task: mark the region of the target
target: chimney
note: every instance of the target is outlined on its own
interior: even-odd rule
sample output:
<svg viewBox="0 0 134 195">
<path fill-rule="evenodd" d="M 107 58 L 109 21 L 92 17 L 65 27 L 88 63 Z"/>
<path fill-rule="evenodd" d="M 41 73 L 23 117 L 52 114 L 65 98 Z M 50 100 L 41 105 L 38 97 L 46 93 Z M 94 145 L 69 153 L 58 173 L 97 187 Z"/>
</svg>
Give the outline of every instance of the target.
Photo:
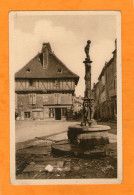
<svg viewBox="0 0 134 195">
<path fill-rule="evenodd" d="M 43 61 L 43 69 L 47 69 L 48 65 L 49 57 L 49 53 L 53 52 L 51 50 L 50 44 L 48 43 L 43 43 L 42 47 Z"/>
<path fill-rule="evenodd" d="M 97 83 L 93 83 L 93 88 L 95 88 L 96 84 Z"/>
<path fill-rule="evenodd" d="M 117 50 L 117 39 L 115 39 L 115 50 Z"/>
<path fill-rule="evenodd" d="M 111 53 L 113 53 L 113 57 L 115 57 L 117 54 L 117 39 L 115 39 L 115 50 Z"/>
</svg>

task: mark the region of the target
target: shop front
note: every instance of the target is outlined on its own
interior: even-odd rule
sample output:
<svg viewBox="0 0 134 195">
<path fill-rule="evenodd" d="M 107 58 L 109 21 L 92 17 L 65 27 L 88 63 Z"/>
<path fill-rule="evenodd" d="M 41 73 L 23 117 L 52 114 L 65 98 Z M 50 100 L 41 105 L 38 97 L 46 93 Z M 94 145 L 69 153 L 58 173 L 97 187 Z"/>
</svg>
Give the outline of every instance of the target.
<svg viewBox="0 0 134 195">
<path fill-rule="evenodd" d="M 71 106 L 65 106 L 61 105 L 61 106 L 59 105 L 57 106 L 44 106 L 44 120 L 47 119 L 62 120 L 66 120 L 67 118 L 68 109 L 69 111 L 71 108 Z"/>
</svg>

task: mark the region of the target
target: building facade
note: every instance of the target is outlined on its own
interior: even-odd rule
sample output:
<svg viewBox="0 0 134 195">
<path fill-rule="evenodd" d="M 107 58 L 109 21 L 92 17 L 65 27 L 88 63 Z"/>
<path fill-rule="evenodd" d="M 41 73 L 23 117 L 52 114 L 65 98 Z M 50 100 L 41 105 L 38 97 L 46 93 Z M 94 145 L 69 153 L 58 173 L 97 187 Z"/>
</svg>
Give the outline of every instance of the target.
<svg viewBox="0 0 134 195">
<path fill-rule="evenodd" d="M 16 106 L 15 110 L 18 115 L 18 119 L 23 120 L 27 119 L 40 120 L 50 119 L 55 120 L 63 120 L 67 118 L 69 113 L 72 108 L 74 92 L 79 79 L 79 76 L 75 74 L 64 65 L 62 61 L 58 59 L 56 55 L 52 52 L 51 47 L 49 43 L 43 43 L 41 52 L 39 53 L 31 60 L 20 70 L 15 74 L 15 106 Z"/>
<path fill-rule="evenodd" d="M 83 97 L 79 96 L 79 97 L 74 96 L 73 99 L 73 113 L 79 113 L 83 108 Z"/>
<path fill-rule="evenodd" d="M 96 84 L 94 84 L 93 91 L 95 102 L 95 117 L 96 119 L 109 120 L 117 120 L 117 56 L 116 41 L 115 44 L 115 49 L 113 52 L 113 56 L 110 60 L 109 62 L 105 63 L 105 66 L 104 66 Z"/>
</svg>

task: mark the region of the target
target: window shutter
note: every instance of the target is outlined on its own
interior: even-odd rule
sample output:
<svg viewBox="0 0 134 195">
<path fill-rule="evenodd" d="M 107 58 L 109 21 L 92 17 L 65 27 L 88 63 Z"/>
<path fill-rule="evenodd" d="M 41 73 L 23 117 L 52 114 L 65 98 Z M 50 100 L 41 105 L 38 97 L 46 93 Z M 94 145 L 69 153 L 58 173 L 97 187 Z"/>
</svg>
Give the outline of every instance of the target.
<svg viewBox="0 0 134 195">
<path fill-rule="evenodd" d="M 33 94 L 33 104 L 36 104 L 36 94 Z"/>
<path fill-rule="evenodd" d="M 29 94 L 29 104 L 36 104 L 36 94 Z"/>
<path fill-rule="evenodd" d="M 32 104 L 32 94 L 29 94 L 29 104 Z"/>
</svg>

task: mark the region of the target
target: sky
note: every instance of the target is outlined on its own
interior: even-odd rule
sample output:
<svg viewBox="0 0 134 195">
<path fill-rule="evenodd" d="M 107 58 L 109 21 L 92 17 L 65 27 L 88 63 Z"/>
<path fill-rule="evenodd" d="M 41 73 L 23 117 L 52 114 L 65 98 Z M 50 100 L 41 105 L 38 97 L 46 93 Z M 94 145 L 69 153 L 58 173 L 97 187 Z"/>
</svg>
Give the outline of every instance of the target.
<svg viewBox="0 0 134 195">
<path fill-rule="evenodd" d="M 113 54 L 112 53 L 115 47 L 115 40 L 117 35 L 116 28 L 116 15 L 109 12 L 102 13 L 92 12 L 56 12 L 38 12 L 12 12 L 10 19 L 10 40 L 13 63 L 14 69 L 15 72 L 22 68 L 28 62 L 39 52 L 40 52 L 42 47 L 42 43 L 49 42 L 51 45 L 52 50 L 59 59 L 72 71 L 76 74 L 80 76 L 80 78 L 75 92 L 77 96 L 81 95 L 82 97 L 84 94 L 85 86 L 84 81 L 85 69 L 83 61 L 84 61 L 86 56 L 84 50 L 87 40 L 91 40 L 90 50 L 89 54 L 92 61 L 92 67 L 91 72 L 92 76 L 91 80 L 92 84 L 97 82 L 99 76 L 104 65 L 106 61 L 108 62 L 112 58 Z"/>
</svg>

